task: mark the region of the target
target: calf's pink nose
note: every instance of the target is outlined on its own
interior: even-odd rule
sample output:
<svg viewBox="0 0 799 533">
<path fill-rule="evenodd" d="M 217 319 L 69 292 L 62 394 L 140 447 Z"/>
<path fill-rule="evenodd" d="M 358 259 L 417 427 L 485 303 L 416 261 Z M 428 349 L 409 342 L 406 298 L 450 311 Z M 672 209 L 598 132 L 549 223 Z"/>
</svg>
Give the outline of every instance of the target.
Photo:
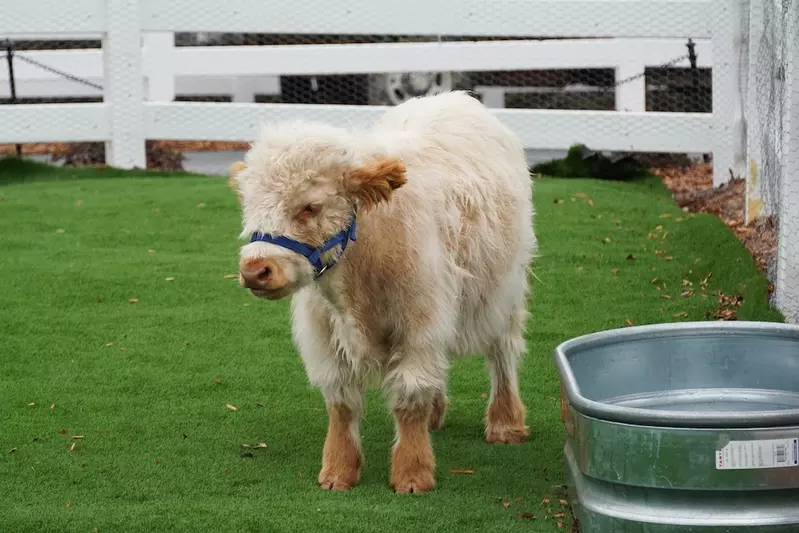
<svg viewBox="0 0 799 533">
<path fill-rule="evenodd" d="M 272 259 L 262 258 L 252 259 L 242 260 L 240 264 L 240 274 L 243 281 L 244 287 L 251 289 L 270 290 L 280 289 L 286 285 L 286 279 L 282 270 L 276 261 Z"/>
</svg>

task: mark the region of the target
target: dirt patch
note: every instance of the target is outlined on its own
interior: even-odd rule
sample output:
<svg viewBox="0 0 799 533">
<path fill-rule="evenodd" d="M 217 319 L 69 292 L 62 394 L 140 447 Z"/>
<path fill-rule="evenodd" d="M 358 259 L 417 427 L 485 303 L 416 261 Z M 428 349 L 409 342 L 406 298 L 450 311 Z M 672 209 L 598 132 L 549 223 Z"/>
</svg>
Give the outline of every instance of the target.
<svg viewBox="0 0 799 533">
<path fill-rule="evenodd" d="M 743 243 L 755 260 L 758 267 L 772 283 L 776 259 L 778 237 L 776 224 L 773 217 L 760 217 L 747 226 L 745 222 L 745 203 L 746 199 L 745 180 L 735 179 L 718 188 L 713 187 L 711 164 L 701 163 L 697 164 L 667 166 L 652 168 L 651 172 L 659 177 L 671 193 L 678 205 L 687 211 L 711 213 L 719 217 Z"/>
</svg>

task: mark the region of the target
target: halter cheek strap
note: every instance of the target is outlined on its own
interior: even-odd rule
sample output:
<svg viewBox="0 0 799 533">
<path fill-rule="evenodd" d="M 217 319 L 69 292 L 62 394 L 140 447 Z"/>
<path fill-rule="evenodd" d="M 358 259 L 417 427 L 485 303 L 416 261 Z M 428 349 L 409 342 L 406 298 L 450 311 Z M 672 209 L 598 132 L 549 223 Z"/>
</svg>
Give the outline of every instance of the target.
<svg viewBox="0 0 799 533">
<path fill-rule="evenodd" d="M 253 233 L 249 242 L 264 242 L 274 244 L 290 250 L 304 256 L 310 262 L 314 269 L 314 280 L 319 279 L 322 274 L 337 263 L 337 259 L 327 263 L 322 263 L 322 255 L 336 246 L 340 245 L 342 254 L 349 242 L 356 240 L 356 220 L 354 214 L 349 225 L 333 236 L 318 247 L 313 247 L 307 244 L 285 236 L 273 236 L 269 234 L 258 232 Z"/>
</svg>

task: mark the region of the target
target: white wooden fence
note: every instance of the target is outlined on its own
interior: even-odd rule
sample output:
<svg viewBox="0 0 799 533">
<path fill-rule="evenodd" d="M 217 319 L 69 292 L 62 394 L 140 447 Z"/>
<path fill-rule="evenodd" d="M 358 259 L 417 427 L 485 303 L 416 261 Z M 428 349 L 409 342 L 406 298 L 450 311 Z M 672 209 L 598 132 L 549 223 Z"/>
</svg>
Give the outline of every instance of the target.
<svg viewBox="0 0 799 533">
<path fill-rule="evenodd" d="M 144 139 L 250 141 L 264 122 L 299 117 L 360 125 L 368 124 L 384 111 L 377 106 L 173 102 L 170 97 L 189 80 L 212 76 L 268 76 L 302 74 L 426 71 L 434 70 L 463 71 L 559 68 L 614 68 L 622 78 L 675 57 L 668 55 L 690 37 L 698 42 L 700 61 L 713 66 L 713 113 L 664 113 L 643 111 L 643 79 L 619 88 L 616 111 L 584 111 L 493 109 L 530 149 L 564 149 L 578 142 L 600 150 L 713 153 L 716 182 L 725 182 L 731 174 L 744 175 L 745 157 L 738 55 L 740 44 L 738 0 L 409 0 L 399 3 L 386 0 L 309 0 L 300 3 L 245 0 L 70 0 L 4 0 L 0 9 L 0 37 L 94 35 L 102 39 L 103 51 L 65 53 L 77 74 L 96 79 L 102 71 L 104 103 L 0 106 L 0 142 L 107 141 L 109 163 L 121 167 L 145 166 Z M 587 41 L 506 41 L 247 47 L 205 47 L 175 48 L 169 45 L 171 33 L 196 31 L 278 33 L 414 35 L 486 35 L 591 38 Z M 24 76 L 38 76 L 20 65 Z"/>
</svg>

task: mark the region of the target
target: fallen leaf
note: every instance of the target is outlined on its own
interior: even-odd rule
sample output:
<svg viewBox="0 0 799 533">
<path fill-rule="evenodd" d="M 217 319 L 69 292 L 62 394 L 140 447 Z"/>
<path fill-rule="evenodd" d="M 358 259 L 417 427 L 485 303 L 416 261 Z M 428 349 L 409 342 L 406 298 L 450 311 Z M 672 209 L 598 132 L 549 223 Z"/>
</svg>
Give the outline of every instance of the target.
<svg viewBox="0 0 799 533">
<path fill-rule="evenodd" d="M 692 296 L 696 293 L 692 290 L 687 290 L 681 293 L 681 297 L 685 298 L 688 297 Z"/>
<path fill-rule="evenodd" d="M 590 199 L 587 199 L 587 204 L 592 207 L 593 207 L 594 203 L 592 199 L 588 198 Z"/>
<path fill-rule="evenodd" d="M 555 199 L 554 202 L 556 204 L 562 204 L 565 202 L 561 199 Z"/>
<path fill-rule="evenodd" d="M 160 465 L 161 464 L 161 460 L 159 459 L 157 459 L 155 463 L 156 465 Z"/>
<path fill-rule="evenodd" d="M 629 261 L 635 260 L 636 258 L 633 254 L 629 254 L 626 259 Z"/>
<path fill-rule="evenodd" d="M 518 503 L 522 503 L 524 499 L 524 497 L 522 496 L 517 498 L 514 500 Z"/>
<path fill-rule="evenodd" d="M 109 347 L 112 347 L 113 345 L 113 343 L 107 343 L 103 346 L 107 348 Z"/>
<path fill-rule="evenodd" d="M 629 319 L 628 318 L 625 322 L 625 326 L 628 327 L 632 327 L 633 325 L 632 321 Z"/>
<path fill-rule="evenodd" d="M 220 379 L 215 377 L 214 382 L 216 385 L 220 385 L 222 383 Z"/>
<path fill-rule="evenodd" d="M 172 282 L 170 281 L 175 281 L 176 278 L 174 277 L 167 277 L 166 276 L 165 281 Z"/>
<path fill-rule="evenodd" d="M 207 205 L 203 202 L 201 202 L 197 204 L 198 209 L 199 208 L 202 208 L 206 206 Z"/>
<path fill-rule="evenodd" d="M 248 449 L 252 447 L 249 444 L 243 443 L 242 442 L 241 446 L 242 449 Z"/>
<path fill-rule="evenodd" d="M 611 271 L 613 274 L 618 274 L 619 270 L 618 268 L 615 268 L 611 269 Z"/>
<path fill-rule="evenodd" d="M 139 298 L 131 298 L 128 303 L 135 304 L 139 302 Z"/>
<path fill-rule="evenodd" d="M 503 502 L 503 506 L 506 510 L 507 509 L 510 507 L 510 502 L 506 501 Z"/>
<path fill-rule="evenodd" d="M 563 528 L 565 526 L 564 522 L 560 521 L 558 521 L 557 520 L 556 525 L 559 528 Z"/>
<path fill-rule="evenodd" d="M 663 228 L 663 226 L 661 225 L 657 225 L 655 229 L 657 231 L 661 231 Z"/>
<path fill-rule="evenodd" d="M 65 229 L 61 228 L 58 228 L 56 231 L 57 234 L 63 234 L 65 233 Z"/>
<path fill-rule="evenodd" d="M 153 254 L 157 253 L 157 250 L 153 249 L 148 249 L 148 253 Z"/>
<path fill-rule="evenodd" d="M 453 469 L 449 471 L 453 474 L 474 475 L 474 471 L 473 470 L 463 469 Z"/>
<path fill-rule="evenodd" d="M 59 432 L 59 434 L 64 435 L 67 433 L 67 429 L 61 429 Z"/>
<path fill-rule="evenodd" d="M 253 447 L 256 449 L 264 449 L 268 448 L 268 445 L 265 443 L 258 443 Z"/>
<path fill-rule="evenodd" d="M 673 314 L 673 318 L 683 318 L 688 316 L 688 313 L 686 312 L 682 312 L 674 315 Z"/>
<path fill-rule="evenodd" d="M 156 214 L 160 212 L 160 208 L 156 208 L 158 207 L 152 209 L 153 213 L 157 213 Z"/>
<path fill-rule="evenodd" d="M 669 213 L 664 213 L 660 215 L 659 218 L 663 219 L 666 218 L 670 218 L 673 216 Z"/>
<path fill-rule="evenodd" d="M 82 200 L 77 200 L 74 205 L 76 206 L 74 207 L 81 207 L 84 203 L 84 201 Z"/>
<path fill-rule="evenodd" d="M 664 260 L 668 262 L 669 262 L 673 261 L 673 257 L 671 256 L 668 256 L 664 257 Z"/>
<path fill-rule="evenodd" d="M 35 406 L 35 402 L 31 402 L 26 405 L 32 407 Z"/>
<path fill-rule="evenodd" d="M 76 443 L 73 442 L 68 451 L 71 452 L 75 450 L 76 448 Z"/>
<path fill-rule="evenodd" d="M 125 347 L 121 347 L 120 346 L 119 351 L 126 351 L 126 348 Z"/>
<path fill-rule="evenodd" d="M 72 500 L 69 500 L 66 505 L 65 508 L 70 508 L 72 505 Z"/>
<path fill-rule="evenodd" d="M 565 517 L 565 513 L 561 512 L 560 512 L 553 514 L 553 518 L 563 518 Z"/>
<path fill-rule="evenodd" d="M 577 266 L 576 269 L 578 271 L 583 271 L 584 269 L 584 267 L 582 266 Z"/>
<path fill-rule="evenodd" d="M 480 396 L 482 399 L 486 399 L 488 398 L 488 394 L 484 392 L 480 394 Z"/>
<path fill-rule="evenodd" d="M 71 437 L 73 440 L 77 440 L 84 439 L 84 436 L 82 435 L 75 435 Z"/>
<path fill-rule="evenodd" d="M 569 503 L 568 501 L 564 499 L 560 499 L 559 502 L 562 505 L 568 505 Z"/>
<path fill-rule="evenodd" d="M 239 409 L 238 408 L 230 404 L 226 404 L 226 408 L 231 411 L 234 412 L 235 412 Z"/>
<path fill-rule="evenodd" d="M 17 448 L 15 447 L 13 447 L 8 450 L 9 455 L 11 453 L 13 453 L 17 451 Z"/>
<path fill-rule="evenodd" d="M 671 298 L 671 296 L 669 295 L 664 295 L 666 294 L 662 295 L 661 294 L 661 299 L 670 300 Z"/>
<path fill-rule="evenodd" d="M 606 237 L 603 239 L 603 243 L 605 244 L 609 244 L 611 241 L 612 240 L 608 237 Z"/>
<path fill-rule="evenodd" d="M 683 281 L 682 279 L 681 285 L 684 287 L 692 284 L 691 283 L 689 280 L 685 279 Z"/>
<path fill-rule="evenodd" d="M 543 504 L 549 504 L 550 502 L 550 498 L 544 498 L 542 501 Z"/>
<path fill-rule="evenodd" d="M 258 407 L 264 407 L 265 405 L 265 404 L 261 402 L 257 402 L 254 404 Z"/>
<path fill-rule="evenodd" d="M 227 274 L 229 275 L 224 275 L 224 279 L 234 279 L 238 278 L 238 275 L 236 274 Z"/>
<path fill-rule="evenodd" d="M 517 518 L 529 520 L 532 520 L 536 518 L 534 514 L 527 512 L 524 512 L 517 514 Z"/>
</svg>

